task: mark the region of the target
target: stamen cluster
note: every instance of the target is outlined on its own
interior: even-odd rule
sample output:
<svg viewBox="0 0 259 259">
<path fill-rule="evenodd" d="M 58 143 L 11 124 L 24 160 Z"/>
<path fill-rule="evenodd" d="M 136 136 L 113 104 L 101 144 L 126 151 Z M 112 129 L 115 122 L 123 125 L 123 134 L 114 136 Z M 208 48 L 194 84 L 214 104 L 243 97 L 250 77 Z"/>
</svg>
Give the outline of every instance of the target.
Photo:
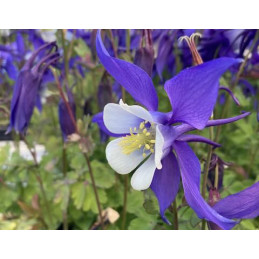
<svg viewBox="0 0 259 259">
<path fill-rule="evenodd" d="M 136 127 L 132 129 L 131 127 L 130 130 L 130 135 L 123 137 L 119 144 L 120 144 L 122 148 L 122 152 L 127 155 L 128 155 L 137 150 L 143 148 L 143 157 L 146 157 L 150 152 L 154 154 L 155 136 L 155 128 L 152 122 L 151 124 L 147 121 L 144 122 L 141 122 L 138 129 Z"/>
</svg>

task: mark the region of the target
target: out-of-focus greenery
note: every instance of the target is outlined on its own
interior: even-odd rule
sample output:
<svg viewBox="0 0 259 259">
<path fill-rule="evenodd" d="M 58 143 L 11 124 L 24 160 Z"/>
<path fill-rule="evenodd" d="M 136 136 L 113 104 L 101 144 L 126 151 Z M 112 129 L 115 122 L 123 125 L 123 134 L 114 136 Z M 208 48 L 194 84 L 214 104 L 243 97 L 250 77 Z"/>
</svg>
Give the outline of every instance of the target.
<svg viewBox="0 0 259 259">
<path fill-rule="evenodd" d="M 35 109 L 26 137 L 30 147 L 40 144 L 45 147 L 45 152 L 37 167 L 32 159 L 25 159 L 20 155 L 19 146 L 19 136 L 13 133 L 16 149 L 11 153 L 11 145 L 7 144 L 0 147 L 0 229 L 82 229 L 101 228 L 98 222 L 98 210 L 88 168 L 84 157 L 77 143 L 71 143 L 63 144 L 62 136 L 59 125 L 57 108 L 59 100 L 59 95 L 54 81 L 49 83 L 45 94 L 42 114 Z M 74 85 L 73 92 L 77 108 L 76 113 L 79 125 L 89 125 L 83 132 L 91 144 L 91 149 L 88 151 L 101 205 L 103 209 L 111 208 L 120 214 L 119 219 L 113 223 L 108 222 L 105 226 L 106 229 L 121 229 L 122 224 L 124 185 L 124 178 L 112 170 L 107 163 L 105 155 L 105 148 L 107 144 L 100 141 L 98 125 L 90 123 L 92 115 L 100 111 L 97 98 L 98 86 L 105 70 L 96 60 L 93 67 L 89 68 L 83 78 L 76 69 L 71 69 L 68 78 L 69 85 Z M 224 160 L 233 164 L 225 169 L 223 189 L 221 193 L 222 197 L 235 193 L 251 185 L 259 180 L 259 162 L 257 150 L 259 145 L 259 125 L 255 114 L 251 97 L 245 97 L 238 85 L 234 91 L 240 102 L 240 108 L 231 102 L 226 117 L 238 115 L 241 110 L 252 111 L 252 115 L 247 118 L 231 124 L 222 126 L 219 141 L 223 145 L 214 152 Z M 167 219 L 172 222 L 171 226 L 164 223 L 160 217 L 158 204 L 154 195 L 151 190 L 141 192 L 135 191 L 129 186 L 125 229 L 174 229 L 173 215 L 170 209 L 166 212 Z M 201 229 L 201 221 L 185 202 L 182 185 L 176 199 L 178 210 L 179 229 Z M 12 88 L 14 83 L 6 74 L 0 85 L 0 97 L 9 101 L 1 103 L 0 126 L 8 126 Z M 82 39 L 73 39 L 73 44 L 67 42 L 68 47 L 72 48 L 72 56 L 89 57 L 91 53 L 89 48 Z M 157 75 L 154 80 L 159 95 L 160 105 L 160 111 L 168 111 L 172 108 Z M 190 144 L 202 163 L 202 169 L 206 159 L 208 148 L 204 143 Z M 234 229 L 259 229 L 259 218 L 249 220 L 243 220 Z M 224 105 L 217 104 L 214 111 L 214 117 L 219 119 Z M 91 111 L 91 115 L 84 115 L 83 110 L 86 101 Z M 58 45 L 62 46 L 60 32 L 56 33 Z M 39 176 L 42 182 L 46 195 L 45 199 L 39 182 Z M 230 84 L 230 76 L 226 73 L 224 82 Z M 208 129 L 205 129 L 201 134 L 208 137 Z M 254 86 L 259 87 L 259 81 L 253 81 Z M 131 103 L 132 99 L 127 95 L 127 102 Z M 132 56 L 126 58 L 133 60 Z"/>
</svg>

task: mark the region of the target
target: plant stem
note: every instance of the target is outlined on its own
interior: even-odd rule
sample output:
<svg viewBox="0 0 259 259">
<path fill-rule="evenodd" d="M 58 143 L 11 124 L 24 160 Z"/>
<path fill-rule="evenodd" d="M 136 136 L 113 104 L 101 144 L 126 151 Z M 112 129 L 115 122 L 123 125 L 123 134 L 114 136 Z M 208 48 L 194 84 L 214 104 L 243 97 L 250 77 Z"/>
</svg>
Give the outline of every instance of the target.
<svg viewBox="0 0 259 259">
<path fill-rule="evenodd" d="M 128 175 L 125 175 L 124 178 L 124 194 L 123 205 L 122 220 L 121 229 L 124 230 L 125 228 L 126 222 L 127 210 L 127 206 L 128 190 Z"/>
<path fill-rule="evenodd" d="M 36 168 L 35 176 L 39 184 L 45 206 L 47 214 L 48 215 L 51 226 L 53 226 L 53 221 L 51 213 L 49 204 L 47 198 L 46 192 L 44 187 L 43 182 L 40 175 L 38 171 L 39 167 L 39 164 L 38 164 L 36 152 L 32 150 L 31 149 L 28 142 L 27 141 L 25 137 L 21 135 L 21 139 L 23 140 L 27 147 L 34 161 Z M 49 226 L 48 227 L 47 225 L 48 229 L 50 229 Z"/>
<path fill-rule="evenodd" d="M 206 160 L 204 172 L 203 178 L 202 193 L 203 198 L 206 199 L 206 194 L 207 180 L 209 171 L 210 163 L 212 155 L 212 153 L 213 149 L 211 145 L 209 145 L 208 150 L 207 158 Z M 211 126 L 209 129 L 209 134 L 211 141 L 213 138 L 213 129 Z M 206 224 L 206 222 L 203 218 L 202 223 L 202 229 L 205 230 Z"/>
<path fill-rule="evenodd" d="M 217 162 L 216 164 L 215 171 L 214 186 L 215 189 L 218 189 L 218 185 L 219 175 L 219 167 Z"/>
<path fill-rule="evenodd" d="M 67 146 L 63 145 L 62 154 L 62 162 L 63 176 L 65 180 L 67 173 L 67 160 L 66 147 Z M 64 230 L 68 230 L 68 224 L 67 209 L 67 205 L 63 212 L 63 228 Z"/>
<path fill-rule="evenodd" d="M 84 156 L 88 166 L 89 171 L 92 184 L 94 191 L 96 201 L 98 209 L 100 219 L 101 223 L 102 229 L 104 229 L 104 224 L 102 214 L 102 210 L 98 194 L 94 178 L 92 169 L 90 161 L 86 153 L 83 153 Z"/>
<path fill-rule="evenodd" d="M 173 209 L 174 223 L 174 228 L 175 230 L 179 230 L 178 220 L 178 216 L 177 205 L 176 198 L 173 203 Z"/>
</svg>

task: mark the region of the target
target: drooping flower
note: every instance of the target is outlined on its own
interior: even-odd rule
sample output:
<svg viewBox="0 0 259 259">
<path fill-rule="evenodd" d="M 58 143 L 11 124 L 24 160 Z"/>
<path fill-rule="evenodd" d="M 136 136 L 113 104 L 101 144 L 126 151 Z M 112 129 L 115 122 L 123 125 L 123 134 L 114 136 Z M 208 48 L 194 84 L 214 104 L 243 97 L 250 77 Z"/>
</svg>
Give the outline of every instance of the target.
<svg viewBox="0 0 259 259">
<path fill-rule="evenodd" d="M 152 40 L 151 30 L 143 30 L 143 34 L 142 36 L 140 45 L 141 45 L 136 51 L 135 57 L 134 59 L 134 63 L 145 71 L 151 76 L 152 75 L 154 60 L 154 50 Z"/>
<path fill-rule="evenodd" d="M 61 97 L 58 107 L 59 122 L 60 126 L 64 141 L 67 141 L 68 137 L 69 136 L 76 132 L 75 126 L 70 116 L 66 105 L 63 99 Z M 74 100 L 73 94 L 72 94 L 71 90 L 67 89 L 67 91 L 68 103 L 70 107 L 73 114 L 74 118 L 76 118 L 76 106 Z"/>
<path fill-rule="evenodd" d="M 211 186 L 214 186 L 217 188 L 217 190 L 221 190 L 223 186 L 224 168 L 224 166 L 229 166 L 233 164 L 231 163 L 229 163 L 222 160 L 219 156 L 214 153 L 213 152 L 211 159 L 209 168 L 208 179 L 210 180 Z M 215 175 L 218 174 L 218 179 L 216 184 L 216 187 L 215 185 Z"/>
<path fill-rule="evenodd" d="M 100 60 L 106 69 L 132 96 L 139 103 L 144 105 L 147 109 L 137 105 L 129 106 L 121 101 L 117 104 L 112 103 L 105 106 L 103 114 L 97 114 L 95 120 L 104 131 L 112 136 L 119 137 L 109 143 L 106 149 L 107 160 L 112 168 L 120 174 L 127 174 L 136 169 L 131 179 L 131 184 L 135 190 L 144 190 L 150 187 L 158 198 L 162 218 L 167 221 L 164 215 L 165 211 L 173 201 L 178 191 L 181 175 L 186 200 L 199 217 L 211 221 L 225 229 L 231 229 L 237 222 L 224 217 L 211 208 L 202 197 L 199 190 L 201 170 L 199 160 L 187 143 L 195 141 L 208 143 L 215 146 L 219 145 L 201 136 L 186 133 L 196 129 L 201 130 L 207 127 L 229 123 L 245 117 L 250 113 L 246 113 L 232 118 L 216 120 L 209 120 L 216 102 L 219 86 L 219 78 L 229 67 L 239 63 L 240 60 L 229 58 L 218 59 L 184 70 L 176 76 L 166 82 L 165 89 L 173 108 L 173 112 L 163 113 L 157 111 L 158 105 L 158 97 L 151 78 L 144 70 L 133 64 L 110 56 L 102 42 L 100 30 L 97 34 L 96 49 Z"/>
<path fill-rule="evenodd" d="M 14 89 L 11 105 L 11 109 L 10 124 L 7 132 L 10 132 L 12 128 L 16 131 L 21 133 L 25 133 L 30 121 L 33 111 L 33 110 L 36 105 L 40 111 L 41 109 L 41 105 L 39 92 L 42 81 L 43 76 L 46 71 L 50 65 L 54 63 L 59 59 L 59 55 L 57 51 L 57 46 L 54 42 L 45 44 L 35 51 L 33 53 L 29 60 L 25 64 L 19 73 Z M 45 53 L 44 57 L 35 64 L 34 63 L 38 55 L 42 51 L 48 51 L 48 53 Z M 49 53 L 53 47 L 56 49 L 54 53 Z"/>
</svg>

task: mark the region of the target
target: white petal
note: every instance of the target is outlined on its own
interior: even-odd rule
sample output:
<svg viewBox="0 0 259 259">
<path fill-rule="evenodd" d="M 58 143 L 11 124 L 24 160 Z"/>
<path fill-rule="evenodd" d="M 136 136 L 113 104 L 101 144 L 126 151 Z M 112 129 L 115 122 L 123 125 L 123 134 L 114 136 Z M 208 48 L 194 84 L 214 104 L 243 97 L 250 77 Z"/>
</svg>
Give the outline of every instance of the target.
<svg viewBox="0 0 259 259">
<path fill-rule="evenodd" d="M 130 128 L 139 127 L 140 124 L 143 120 L 131 113 L 130 113 L 124 109 L 123 109 L 121 105 L 112 103 L 108 103 L 104 108 L 103 117 L 104 123 L 106 127 L 110 132 L 118 134 L 126 134 L 130 132 Z"/>
<path fill-rule="evenodd" d="M 156 131 L 155 154 L 155 162 L 157 169 L 161 169 L 162 168 L 162 164 L 161 161 L 163 157 L 163 150 L 164 142 L 164 138 L 160 130 L 159 131 L 159 126 L 156 126 Z"/>
<path fill-rule="evenodd" d="M 112 141 L 107 145 L 106 150 L 106 156 L 109 164 L 113 169 L 115 171 L 120 174 L 127 174 L 129 173 L 137 167 L 143 160 L 142 150 L 137 150 L 128 155 L 127 155 L 123 153 L 120 145 L 119 144 L 122 138 L 119 138 Z"/>
<path fill-rule="evenodd" d="M 154 159 L 154 155 L 151 155 L 148 159 L 148 160 L 143 163 L 136 171 L 133 175 L 131 179 L 131 183 L 132 187 L 136 190 L 144 190 L 150 187 L 152 181 L 156 168 L 155 162 Z"/>
<path fill-rule="evenodd" d="M 126 111 L 127 111 L 132 114 L 144 120 L 146 120 L 150 122 L 153 122 L 153 119 L 151 115 L 147 110 L 140 106 L 136 105 L 132 105 L 130 106 L 124 103 L 121 98 L 119 103 L 122 108 Z"/>
</svg>

